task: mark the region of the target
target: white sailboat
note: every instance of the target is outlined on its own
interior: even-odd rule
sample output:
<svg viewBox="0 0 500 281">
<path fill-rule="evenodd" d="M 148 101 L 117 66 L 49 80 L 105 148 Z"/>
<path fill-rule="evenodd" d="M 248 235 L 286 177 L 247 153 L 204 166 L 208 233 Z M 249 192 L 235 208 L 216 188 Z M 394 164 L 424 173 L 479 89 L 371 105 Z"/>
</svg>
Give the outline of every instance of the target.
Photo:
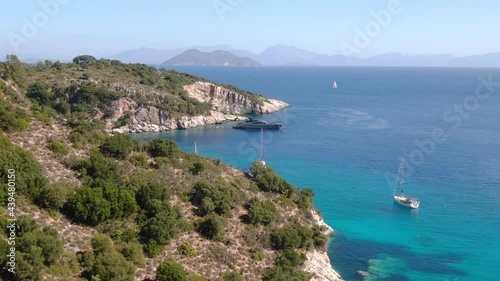
<svg viewBox="0 0 500 281">
<path fill-rule="evenodd" d="M 198 152 L 197 145 L 195 141 L 194 146 L 194 152 L 197 156 Z"/>
<path fill-rule="evenodd" d="M 259 160 L 260 163 L 264 166 L 266 166 L 266 162 L 264 161 L 263 150 L 263 128 L 261 128 L 260 142 L 261 150 L 261 156 Z"/>
<path fill-rule="evenodd" d="M 404 193 L 404 180 L 405 162 L 405 158 L 406 154 L 404 150 L 403 152 L 403 157 L 402 157 L 399 169 L 398 174 L 394 188 L 393 195 L 394 201 L 399 204 L 403 206 L 408 207 L 415 209 L 419 207 L 420 202 L 418 199 L 410 197 Z M 397 192 L 398 185 L 400 188 L 400 192 L 398 195 Z"/>
<path fill-rule="evenodd" d="M 337 89 L 337 84 L 335 80 L 332 85 L 333 90 L 334 89 Z"/>
</svg>

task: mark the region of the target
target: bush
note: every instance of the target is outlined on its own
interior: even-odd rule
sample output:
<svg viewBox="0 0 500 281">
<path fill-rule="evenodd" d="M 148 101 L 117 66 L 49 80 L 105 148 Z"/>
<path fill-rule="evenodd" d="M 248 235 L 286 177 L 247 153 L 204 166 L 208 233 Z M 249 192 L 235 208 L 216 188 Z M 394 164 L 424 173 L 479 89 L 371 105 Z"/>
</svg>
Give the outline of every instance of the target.
<svg viewBox="0 0 500 281">
<path fill-rule="evenodd" d="M 101 152 L 106 156 L 111 157 L 122 159 L 125 159 L 132 150 L 133 148 L 133 143 L 129 136 L 124 134 L 117 134 L 119 135 L 114 135 L 105 139 L 103 143 L 100 147 Z"/>
<path fill-rule="evenodd" d="M 242 276 L 239 273 L 235 272 L 227 272 L 229 273 L 225 273 L 223 277 L 223 281 L 242 281 L 244 280 Z"/>
<path fill-rule="evenodd" d="M 57 210 L 62 209 L 67 199 L 67 191 L 66 187 L 60 184 L 53 184 L 55 185 L 50 185 L 43 187 L 39 197 L 37 200 L 37 204 L 41 207 L 53 210 Z"/>
<path fill-rule="evenodd" d="M 273 247 L 278 250 L 303 248 L 306 249 L 313 245 L 312 235 L 313 237 L 313 231 L 299 224 L 292 224 L 282 228 L 274 230 L 271 235 L 271 240 Z"/>
<path fill-rule="evenodd" d="M 193 168 L 190 169 L 190 170 L 193 175 L 197 175 L 205 170 L 206 168 L 205 164 L 202 162 L 196 162 L 194 163 L 193 164 Z"/>
<path fill-rule="evenodd" d="M 206 281 L 207 279 L 203 276 L 201 276 L 191 272 L 187 275 L 187 279 L 185 280 L 190 281 Z"/>
<path fill-rule="evenodd" d="M 144 251 L 149 258 L 154 258 L 163 251 L 164 246 L 159 244 L 159 243 L 154 240 L 149 240 L 143 246 Z"/>
<path fill-rule="evenodd" d="M 253 224 L 258 224 L 260 223 L 266 225 L 272 223 L 276 219 L 277 215 L 277 210 L 274 203 L 270 201 L 265 202 L 261 202 L 255 199 L 250 202 L 250 207 L 248 213 L 249 222 Z"/>
<path fill-rule="evenodd" d="M 156 280 L 159 281 L 185 281 L 186 279 L 186 273 L 183 267 L 178 263 L 174 261 L 170 260 L 160 264 L 157 269 L 156 276 Z"/>
<path fill-rule="evenodd" d="M 219 215 L 229 214 L 234 207 L 240 203 L 240 191 L 234 186 L 218 181 L 214 181 L 210 182 L 197 182 L 192 192 L 191 200 L 194 204 L 199 206 L 202 213 L 207 214 L 213 211 Z"/>
<path fill-rule="evenodd" d="M 10 145 L 6 147 L 0 147 L 0 179 L 7 179 L 9 169 L 13 169 L 18 172 L 15 174 L 16 180 L 16 191 L 18 194 L 25 195 L 34 202 L 39 198 L 42 190 L 47 185 L 47 181 L 45 177 L 43 168 L 30 153 L 16 146 Z"/>
<path fill-rule="evenodd" d="M 294 267 L 289 267 L 275 266 L 267 269 L 264 274 L 262 280 L 265 281 L 281 281 L 285 280 L 302 281 L 306 281 L 310 280 L 311 277 L 305 273 Z"/>
<path fill-rule="evenodd" d="M 53 152 L 57 154 L 64 155 L 68 154 L 69 153 L 69 149 L 63 144 L 61 142 L 55 141 L 50 141 L 48 145 L 48 148 Z"/>
<path fill-rule="evenodd" d="M 135 270 L 127 261 L 124 257 L 119 254 L 113 247 L 110 238 L 106 235 L 102 234 L 98 234 L 92 238 L 91 242 L 93 249 L 93 253 L 85 253 L 83 260 L 83 264 L 86 270 L 82 275 L 91 280 L 97 279 L 103 281 L 112 281 L 117 280 L 130 281 L 134 280 Z"/>
<path fill-rule="evenodd" d="M 176 155 L 180 152 L 180 149 L 176 143 L 172 141 L 165 139 L 155 139 L 150 142 L 148 146 L 148 150 L 149 154 L 153 157 L 166 157 L 170 158 L 175 156 Z"/>
<path fill-rule="evenodd" d="M 187 242 L 183 242 L 182 244 L 178 246 L 177 251 L 178 249 L 179 253 L 185 256 L 191 257 L 196 255 L 197 253 L 196 249 L 193 247 L 191 243 Z"/>
<path fill-rule="evenodd" d="M 137 242 L 130 242 L 122 249 L 122 253 L 125 258 L 126 259 L 131 262 L 135 265 L 139 267 L 143 267 L 145 263 L 143 251 L 141 244 Z"/>
<path fill-rule="evenodd" d="M 158 213 L 154 216 L 147 220 L 142 227 L 140 233 L 144 240 L 155 240 L 160 245 L 165 245 L 170 239 L 174 237 L 177 232 L 177 220 L 179 219 L 179 215 L 172 209 L 168 209 Z"/>
<path fill-rule="evenodd" d="M 262 261 L 264 259 L 264 255 L 263 251 L 259 249 L 260 250 L 252 250 L 251 253 L 252 259 L 253 259 L 257 261 Z"/>
<path fill-rule="evenodd" d="M 111 216 L 110 204 L 103 196 L 103 192 L 101 188 L 82 187 L 76 191 L 73 195 L 69 197 L 68 201 L 65 205 L 65 209 L 66 213 L 73 221 L 94 226 L 110 218 Z"/>
<path fill-rule="evenodd" d="M 208 239 L 218 241 L 223 241 L 225 233 L 224 228 L 226 223 L 224 218 L 218 215 L 214 214 L 210 214 L 202 219 L 199 223 L 198 221 L 197 231 L 203 236 Z"/>
<path fill-rule="evenodd" d="M 289 249 L 285 249 L 277 259 L 276 261 L 276 265 L 284 267 L 297 267 L 301 266 L 304 262 L 306 258 L 305 255 L 294 250 Z"/>
<path fill-rule="evenodd" d="M 148 158 L 146 154 L 144 153 L 140 153 L 130 157 L 129 161 L 135 166 L 138 167 L 147 168 L 148 166 Z"/>
<path fill-rule="evenodd" d="M 305 189 L 300 190 L 298 203 L 296 204 L 300 207 L 298 208 L 307 209 L 311 209 L 314 207 L 313 203 L 314 193 L 312 189 L 307 188 Z"/>
<path fill-rule="evenodd" d="M 273 168 L 264 165 L 258 161 L 255 161 L 252 166 L 251 171 L 254 176 L 254 179 L 257 183 L 260 189 L 267 191 L 285 195 L 290 198 L 295 192 L 295 188 L 281 177 L 274 173 Z"/>
<path fill-rule="evenodd" d="M 12 131 L 21 131 L 29 128 L 30 124 L 30 120 L 29 116 L 26 111 L 17 108 L 6 100 L 2 100 L 0 104 L 0 130 L 7 131 L 7 132 Z"/>
</svg>

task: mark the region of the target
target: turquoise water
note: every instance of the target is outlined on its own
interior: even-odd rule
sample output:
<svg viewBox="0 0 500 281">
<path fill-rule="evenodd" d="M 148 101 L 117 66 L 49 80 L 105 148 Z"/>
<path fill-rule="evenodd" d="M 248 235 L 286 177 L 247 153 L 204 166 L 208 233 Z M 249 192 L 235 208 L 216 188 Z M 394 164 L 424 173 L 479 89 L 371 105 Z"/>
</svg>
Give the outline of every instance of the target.
<svg viewBox="0 0 500 281">
<path fill-rule="evenodd" d="M 327 249 L 333 265 L 346 280 L 431 280 L 465 281 L 500 280 L 500 221 L 499 217 L 500 197 L 500 86 L 489 96 L 474 97 L 475 88 L 480 84 L 478 77 L 492 75 L 493 81 L 500 81 L 500 69 L 350 68 L 294 68 L 276 67 L 248 68 L 226 67 L 177 67 L 176 69 L 287 101 L 294 106 L 282 112 L 265 116 L 266 120 L 286 121 L 286 126 L 276 132 L 264 132 L 265 161 L 289 181 L 299 187 L 310 187 L 316 192 L 315 203 L 327 221 L 337 231 Z M 200 154 L 221 159 L 237 167 L 246 168 L 259 156 L 259 133 L 232 129 L 229 125 L 216 125 L 180 131 L 134 136 L 145 139 L 164 137 L 177 141 L 183 149 L 193 151 L 195 140 Z M 394 204 L 392 200 L 393 181 L 399 165 L 399 158 L 404 148 L 410 156 L 406 192 L 421 199 L 421 207 L 417 210 L 406 209 Z M 446 134 L 447 139 L 433 142 L 432 136 L 434 131 Z M 466 105 L 463 114 L 453 113 L 453 105 Z M 336 91 L 330 88 L 334 79 L 340 87 Z"/>
</svg>

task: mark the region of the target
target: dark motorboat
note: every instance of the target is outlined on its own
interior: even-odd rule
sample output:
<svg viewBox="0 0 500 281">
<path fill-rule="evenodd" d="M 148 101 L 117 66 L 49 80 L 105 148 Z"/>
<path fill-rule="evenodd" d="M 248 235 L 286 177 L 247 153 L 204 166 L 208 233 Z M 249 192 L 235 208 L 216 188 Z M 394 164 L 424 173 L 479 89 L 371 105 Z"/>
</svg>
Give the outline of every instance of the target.
<svg viewBox="0 0 500 281">
<path fill-rule="evenodd" d="M 234 129 L 280 129 L 284 124 L 285 123 L 270 122 L 258 120 L 251 119 L 243 122 L 240 122 L 233 126 Z"/>
</svg>

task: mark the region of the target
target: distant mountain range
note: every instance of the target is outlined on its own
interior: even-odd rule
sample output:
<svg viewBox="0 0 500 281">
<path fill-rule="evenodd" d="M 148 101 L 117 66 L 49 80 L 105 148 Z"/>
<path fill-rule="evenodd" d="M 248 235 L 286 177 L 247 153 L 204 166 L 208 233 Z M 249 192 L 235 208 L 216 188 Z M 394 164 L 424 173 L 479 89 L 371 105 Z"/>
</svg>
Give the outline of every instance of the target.
<svg viewBox="0 0 500 281">
<path fill-rule="evenodd" d="M 187 51 L 191 51 L 193 57 L 197 57 L 201 54 L 195 54 L 194 49 L 201 53 L 211 52 L 218 51 L 225 51 L 223 57 L 229 57 L 230 54 L 240 59 L 247 58 L 252 60 L 262 65 L 284 65 L 351 66 L 412 66 L 423 67 L 427 66 L 440 67 L 500 67 L 500 52 L 474 56 L 458 57 L 449 54 L 435 55 L 421 55 L 413 56 L 396 53 L 387 54 L 365 58 L 358 58 L 346 57 L 342 55 L 329 55 L 321 54 L 302 49 L 292 46 L 279 45 L 267 48 L 261 54 L 256 54 L 246 50 L 234 49 L 226 45 L 220 45 L 211 47 L 196 46 L 192 48 L 164 49 L 155 49 L 143 48 L 125 51 L 112 57 L 123 62 L 132 63 L 161 64 L 168 62 L 175 57 Z M 185 60 L 183 61 L 176 58 L 177 64 L 183 64 L 196 63 L 193 61 Z"/>
<path fill-rule="evenodd" d="M 203 52 L 196 49 L 191 49 L 185 51 L 178 55 L 162 63 L 161 66 L 176 65 L 194 65 L 217 66 L 259 66 L 259 63 L 249 58 L 245 57 L 246 58 L 239 57 L 227 51 L 221 50 L 217 50 L 210 52 Z"/>
</svg>

